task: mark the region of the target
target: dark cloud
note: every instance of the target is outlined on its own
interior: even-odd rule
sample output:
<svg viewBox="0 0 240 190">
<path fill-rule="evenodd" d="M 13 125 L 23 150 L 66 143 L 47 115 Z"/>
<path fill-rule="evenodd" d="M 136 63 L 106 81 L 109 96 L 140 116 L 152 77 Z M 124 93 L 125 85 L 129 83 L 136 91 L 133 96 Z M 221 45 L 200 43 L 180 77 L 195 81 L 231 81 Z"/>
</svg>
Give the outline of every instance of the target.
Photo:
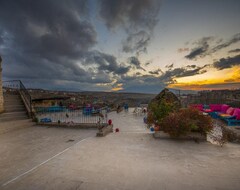
<svg viewBox="0 0 240 190">
<path fill-rule="evenodd" d="M 240 55 L 235 55 L 237 56 L 231 57 L 223 58 L 215 62 L 214 62 L 213 66 L 219 70 L 221 70 L 233 67 L 234 66 L 240 65 Z"/>
<path fill-rule="evenodd" d="M 185 66 L 188 68 L 192 68 L 193 69 L 197 67 L 197 65 L 189 65 Z"/>
<path fill-rule="evenodd" d="M 165 82 L 168 83 L 174 83 L 174 78 L 184 77 L 198 75 L 198 74 L 202 74 L 206 72 L 206 67 L 210 66 L 209 65 L 205 65 L 201 67 L 194 67 L 194 68 L 190 66 L 178 68 L 173 68 L 175 69 L 170 68 L 164 73 L 160 76 L 160 80 Z"/>
<path fill-rule="evenodd" d="M 0 37 L 0 46 L 4 43 L 3 39 Z"/>
<path fill-rule="evenodd" d="M 104 20 L 108 28 L 113 28 L 118 26 L 121 25 L 125 27 L 139 27 L 151 29 L 156 25 L 157 21 L 156 17 L 159 11 L 161 2 L 158 0 L 120 0 L 115 1 L 109 0 L 100 0 L 101 7 L 100 10 L 100 15 Z"/>
<path fill-rule="evenodd" d="M 197 57 L 198 56 L 199 56 L 204 53 L 205 53 L 208 47 L 208 46 L 204 47 L 200 47 L 192 50 L 190 54 L 186 55 L 185 58 L 189 59 L 193 59 Z"/>
<path fill-rule="evenodd" d="M 141 31 L 137 32 L 139 33 L 130 34 L 127 38 L 123 43 L 123 49 L 122 47 L 123 52 L 130 53 L 132 53 L 137 52 L 138 55 L 140 52 L 145 52 L 147 51 L 147 47 L 150 41 L 150 35 L 146 32 L 141 30 Z"/>
<path fill-rule="evenodd" d="M 77 63 L 76 62 L 82 55 L 86 51 L 87 51 L 96 44 L 96 33 L 94 27 L 87 21 L 81 19 L 85 1 L 80 2 L 76 1 L 67 2 L 63 1 L 46 0 L 40 1 L 21 0 L 17 1 L 1 1 L 0 12 L 0 29 L 5 33 L 4 40 L 4 49 L 8 48 L 13 51 L 7 51 L 1 50 L 6 58 L 11 56 L 16 65 L 27 65 L 30 67 L 45 67 L 43 74 L 44 75 L 50 66 L 46 67 L 49 64 L 60 64 L 66 67 L 71 68 L 76 67 L 72 72 L 76 72 Z M 48 64 L 43 64 L 48 61 Z"/>
<path fill-rule="evenodd" d="M 137 74 L 138 76 L 143 74 L 139 73 L 141 72 L 136 72 L 136 76 Z"/>
<path fill-rule="evenodd" d="M 195 59 L 199 57 L 204 57 L 207 52 L 209 49 L 209 41 L 213 40 L 215 38 L 211 37 L 205 37 L 196 42 L 194 43 L 198 46 L 194 48 L 193 48 L 189 54 L 184 57 L 191 60 L 194 59 Z"/>
<path fill-rule="evenodd" d="M 149 74 L 156 75 L 163 74 L 163 71 L 160 69 L 158 69 L 154 71 L 149 71 Z"/>
<path fill-rule="evenodd" d="M 205 68 L 209 66 L 207 65 L 206 65 L 202 67 L 196 67 L 195 69 L 191 69 L 186 67 L 180 68 L 170 69 L 165 72 L 164 73 L 159 70 L 159 74 L 162 74 L 159 76 L 156 71 L 156 73 L 153 71 L 149 71 L 150 75 L 143 75 L 127 76 L 123 76 L 119 82 L 124 83 L 124 90 L 129 91 L 141 92 L 144 88 L 144 91 L 154 92 L 155 93 L 159 92 L 163 88 L 170 84 L 172 84 L 176 83 L 176 82 L 175 78 L 180 77 L 192 76 L 204 73 L 206 72 Z"/>
<path fill-rule="evenodd" d="M 174 65 L 173 63 L 165 66 L 165 67 L 169 69 L 172 69 Z"/>
<path fill-rule="evenodd" d="M 151 63 L 149 62 L 147 62 L 143 65 L 147 66 Z"/>
<path fill-rule="evenodd" d="M 122 65 L 118 63 L 116 57 L 112 55 L 107 54 L 99 52 L 100 51 L 92 51 L 91 53 L 90 51 L 86 57 L 85 62 L 87 65 L 96 64 L 98 68 L 98 70 L 105 71 L 111 73 L 117 74 L 120 75 L 125 74 L 130 70 L 130 66 Z"/>
<path fill-rule="evenodd" d="M 162 89 L 170 84 L 172 84 L 176 83 L 176 82 L 175 78 L 180 77 L 192 76 L 204 73 L 207 71 L 205 69 L 210 65 L 205 65 L 201 67 L 190 65 L 190 66 L 179 68 L 172 69 L 171 67 L 165 72 L 163 72 L 159 69 L 157 70 L 159 75 L 158 76 L 156 71 L 148 72 L 150 73 L 149 75 L 145 75 L 140 73 L 136 73 L 136 75 L 132 76 L 125 75 L 121 77 L 122 78 L 117 81 L 117 83 L 122 83 L 124 84 L 123 89 L 124 87 L 124 91 L 141 92 L 147 92 L 158 93 Z"/>
<path fill-rule="evenodd" d="M 3 45 L 4 42 L 3 37 L 3 33 L 0 28 L 0 46 Z"/>
<path fill-rule="evenodd" d="M 222 43 L 213 48 L 212 49 L 210 52 L 210 53 L 214 53 L 218 51 L 231 45 L 240 41 L 240 33 L 236 34 L 230 39 L 231 40 L 224 42 L 226 43 Z"/>
<path fill-rule="evenodd" d="M 78 12 L 81 4 L 76 1 L 70 1 L 68 6 L 65 1 L 56 2 L 56 1 L 21 1 L 5 1 L 1 7 L 0 16 L 0 26 L 9 34 L 8 43 L 20 48 L 19 50 L 25 55 L 32 56 L 36 56 L 57 62 L 62 58 L 75 59 L 82 56 L 83 52 L 88 50 L 96 44 L 96 33 L 94 27 L 87 21 L 79 19 L 82 14 Z"/>
<path fill-rule="evenodd" d="M 92 86 L 97 83 L 108 83 L 112 82 L 114 75 L 120 75 L 125 74 L 130 70 L 130 66 L 126 66 L 118 63 L 116 57 L 97 51 L 92 50 L 97 43 L 97 34 L 94 27 L 90 22 L 88 16 L 88 1 L 84 0 L 80 1 L 76 0 L 63 1 L 47 0 L 38 1 L 24 0 L 18 0 L 16 1 L 10 0 L 8 1 L 0 1 L 0 51 L 4 59 L 4 72 L 3 74 L 5 79 L 21 79 L 30 84 L 28 81 L 32 81 L 33 84 L 41 84 L 37 81 L 49 80 L 49 82 L 54 84 L 62 82 L 64 84 L 80 84 L 79 89 L 83 83 Z"/>
<path fill-rule="evenodd" d="M 111 0 L 100 0 L 100 15 L 103 19 L 107 27 L 110 29 L 116 28 L 120 26 L 123 27 L 129 36 L 127 38 L 123 43 L 123 51 L 128 53 L 129 52 L 133 53 L 134 52 L 138 53 L 142 52 L 146 52 L 148 44 L 149 44 L 151 35 L 153 31 L 153 29 L 157 23 L 157 16 L 159 12 L 160 8 L 161 0 L 119 0 L 115 1 Z"/>
<path fill-rule="evenodd" d="M 189 54 L 184 57 L 191 60 L 195 59 L 195 60 L 200 57 L 204 57 L 208 55 L 210 55 L 221 50 L 221 49 L 226 48 L 240 41 L 240 33 L 239 33 L 237 34 L 236 34 L 229 40 L 222 43 L 224 41 L 221 39 L 216 42 L 218 45 L 214 47 L 210 47 L 209 43 L 216 39 L 213 37 L 205 37 L 196 42 L 193 43 L 197 45 L 197 47 L 193 48 Z M 230 51 L 229 53 L 234 53 Z"/>
<path fill-rule="evenodd" d="M 141 65 L 141 63 L 137 57 L 133 56 L 128 59 L 128 60 L 131 66 L 132 64 L 136 69 L 140 69 L 144 71 L 146 71 Z"/>
<path fill-rule="evenodd" d="M 236 49 L 234 49 L 227 52 L 229 53 L 239 53 L 240 51 L 240 49 L 238 48 Z"/>
</svg>

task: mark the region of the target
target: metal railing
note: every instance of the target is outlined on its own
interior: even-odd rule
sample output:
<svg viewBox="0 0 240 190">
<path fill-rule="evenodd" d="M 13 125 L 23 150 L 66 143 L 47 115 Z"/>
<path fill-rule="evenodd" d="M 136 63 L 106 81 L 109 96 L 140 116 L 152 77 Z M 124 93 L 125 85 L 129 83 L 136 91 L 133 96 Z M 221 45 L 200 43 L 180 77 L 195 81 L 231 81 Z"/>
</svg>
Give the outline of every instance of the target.
<svg viewBox="0 0 240 190">
<path fill-rule="evenodd" d="M 24 85 L 21 80 L 12 80 L 8 81 L 3 81 L 3 88 L 7 91 L 18 91 L 22 99 L 27 110 L 30 117 L 32 117 L 32 100 L 31 96 L 28 91 Z"/>
<path fill-rule="evenodd" d="M 66 108 L 64 108 L 61 110 L 57 110 L 49 109 L 49 107 L 44 108 L 42 107 L 36 107 L 38 108 L 34 108 L 36 113 L 36 117 L 38 120 L 38 122 L 45 123 L 58 123 L 87 124 L 106 124 L 108 120 L 108 117 L 107 110 L 100 110 L 100 112 L 95 114 L 90 113 L 88 114 L 85 113 L 83 109 L 77 110 L 70 110 Z"/>
</svg>

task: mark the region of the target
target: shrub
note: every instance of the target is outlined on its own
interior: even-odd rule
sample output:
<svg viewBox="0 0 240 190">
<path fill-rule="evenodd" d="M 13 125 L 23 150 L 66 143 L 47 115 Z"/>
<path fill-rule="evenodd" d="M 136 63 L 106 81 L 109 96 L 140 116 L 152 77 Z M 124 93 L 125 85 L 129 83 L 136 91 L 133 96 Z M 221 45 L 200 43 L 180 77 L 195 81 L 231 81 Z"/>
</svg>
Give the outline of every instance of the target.
<svg viewBox="0 0 240 190">
<path fill-rule="evenodd" d="M 160 129 L 167 133 L 172 137 L 186 136 L 187 135 L 192 131 L 199 132 L 204 135 L 208 132 L 213 128 L 213 124 L 211 118 L 208 116 L 203 115 L 202 113 L 197 110 L 187 108 L 189 109 L 183 109 L 176 112 L 171 113 L 165 117 L 164 117 L 160 123 Z"/>
<path fill-rule="evenodd" d="M 166 117 L 167 115 L 175 110 L 174 107 L 174 105 L 165 101 L 161 101 L 160 103 L 155 103 L 155 102 L 150 104 L 149 109 L 148 115 L 147 118 L 147 123 L 150 124 L 157 124 L 157 125 L 161 123 L 162 119 Z"/>
<path fill-rule="evenodd" d="M 162 130 L 167 133 L 172 137 L 176 137 L 183 136 L 187 135 L 191 130 L 191 126 L 187 120 L 188 119 L 183 119 L 181 114 L 177 112 L 173 112 L 175 113 L 171 113 L 163 119 L 160 125 L 161 130 Z"/>
</svg>

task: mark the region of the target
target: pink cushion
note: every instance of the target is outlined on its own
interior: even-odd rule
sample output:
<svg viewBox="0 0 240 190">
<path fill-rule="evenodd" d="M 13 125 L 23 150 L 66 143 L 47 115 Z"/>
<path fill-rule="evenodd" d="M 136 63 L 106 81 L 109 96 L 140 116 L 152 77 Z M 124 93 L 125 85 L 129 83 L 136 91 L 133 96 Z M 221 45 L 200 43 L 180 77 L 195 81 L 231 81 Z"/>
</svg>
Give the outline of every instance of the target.
<svg viewBox="0 0 240 190">
<path fill-rule="evenodd" d="M 231 107 L 227 109 L 226 114 L 232 115 L 235 109 Z"/>
<path fill-rule="evenodd" d="M 233 113 L 233 116 L 235 116 L 237 120 L 240 120 L 240 109 L 238 108 L 236 108 Z"/>
<path fill-rule="evenodd" d="M 221 111 L 222 113 L 226 113 L 227 109 L 231 106 L 224 104 L 221 106 Z"/>
</svg>

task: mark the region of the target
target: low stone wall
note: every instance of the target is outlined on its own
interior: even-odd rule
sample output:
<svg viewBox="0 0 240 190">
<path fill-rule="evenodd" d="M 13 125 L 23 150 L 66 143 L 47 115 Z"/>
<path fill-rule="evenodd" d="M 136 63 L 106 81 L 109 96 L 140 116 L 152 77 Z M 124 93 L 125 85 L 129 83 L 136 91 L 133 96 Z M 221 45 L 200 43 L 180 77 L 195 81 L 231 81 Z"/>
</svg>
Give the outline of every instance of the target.
<svg viewBox="0 0 240 190">
<path fill-rule="evenodd" d="M 186 136 L 182 136 L 178 138 L 174 138 L 170 137 L 167 133 L 165 133 L 162 131 L 156 131 L 153 133 L 153 137 L 155 138 L 168 139 L 183 140 L 193 140 L 198 142 L 199 141 L 206 141 L 206 136 L 202 135 L 201 134 L 196 132 L 192 132 L 188 135 Z"/>
<path fill-rule="evenodd" d="M 215 122 L 217 122 L 219 126 L 222 130 L 223 138 L 225 141 L 234 142 L 240 143 L 240 126 L 229 126 L 223 121 L 219 119 L 215 119 Z"/>
<path fill-rule="evenodd" d="M 112 132 L 113 132 L 113 125 L 109 125 L 102 127 L 98 128 L 99 130 L 96 135 L 98 137 L 103 137 Z"/>
<path fill-rule="evenodd" d="M 72 128 L 88 129 L 98 129 L 99 125 L 98 124 L 94 124 L 78 123 L 79 124 L 73 123 L 74 124 L 70 123 L 43 123 L 39 122 L 38 124 L 37 122 L 37 125 L 44 126 L 53 127 L 57 127 Z M 104 124 L 103 126 L 105 126 Z"/>
<path fill-rule="evenodd" d="M 223 133 L 224 135 L 227 140 L 227 141 L 231 142 L 235 142 L 240 143 L 240 127 L 232 127 L 224 126 L 222 127 Z"/>
</svg>

